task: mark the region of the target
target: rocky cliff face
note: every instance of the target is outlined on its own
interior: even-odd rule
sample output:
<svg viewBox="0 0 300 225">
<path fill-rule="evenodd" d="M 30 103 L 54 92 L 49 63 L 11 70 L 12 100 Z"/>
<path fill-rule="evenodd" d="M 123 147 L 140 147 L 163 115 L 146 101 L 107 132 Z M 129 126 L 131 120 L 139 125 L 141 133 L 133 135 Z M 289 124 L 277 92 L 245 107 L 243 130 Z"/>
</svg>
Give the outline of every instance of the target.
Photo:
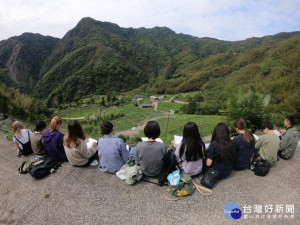
<svg viewBox="0 0 300 225">
<path fill-rule="evenodd" d="M 1 73 L 0 80 L 1 81 L 11 87 L 11 82 L 8 82 L 8 78 L 15 83 L 15 87 L 19 87 L 22 91 L 27 93 L 31 93 L 35 85 L 41 77 L 40 75 L 40 71 L 45 60 L 52 52 L 58 40 L 57 38 L 50 37 L 37 34 L 27 33 L 22 34 L 22 35 L 10 38 L 6 40 L 0 42 L 0 68 L 3 72 L 5 68 L 9 71 L 6 73 Z"/>
</svg>

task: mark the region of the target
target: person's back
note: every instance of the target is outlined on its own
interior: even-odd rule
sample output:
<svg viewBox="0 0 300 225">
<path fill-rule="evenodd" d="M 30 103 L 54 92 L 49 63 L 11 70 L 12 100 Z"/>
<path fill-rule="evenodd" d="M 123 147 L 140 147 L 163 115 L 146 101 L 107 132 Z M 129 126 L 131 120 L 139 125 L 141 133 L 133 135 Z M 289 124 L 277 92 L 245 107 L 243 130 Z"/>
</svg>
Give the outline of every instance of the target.
<svg viewBox="0 0 300 225">
<path fill-rule="evenodd" d="M 278 154 L 281 158 L 285 159 L 289 159 L 293 156 L 298 144 L 299 135 L 298 132 L 294 126 L 294 117 L 291 115 L 287 115 L 284 121 L 285 128 L 286 127 L 287 128 L 285 133 L 281 132 L 282 134 L 280 142 L 280 146 Z"/>
<path fill-rule="evenodd" d="M 58 162 L 63 161 L 67 161 L 67 158 L 64 150 L 63 143 L 63 136 L 65 135 L 57 130 L 53 130 L 52 132 L 48 129 L 44 132 L 43 137 L 43 142 L 46 155 L 50 157 L 55 161 Z"/>
<path fill-rule="evenodd" d="M 162 170 L 164 165 L 164 161 L 163 160 L 166 153 L 166 145 L 160 142 L 156 142 L 155 139 L 159 137 L 160 133 L 160 128 L 157 122 L 155 121 L 149 121 L 146 125 L 144 129 L 144 132 L 148 139 L 147 141 L 138 143 L 136 147 L 135 156 L 135 164 L 138 165 L 143 173 L 148 176 L 158 176 Z"/>
<path fill-rule="evenodd" d="M 30 141 L 30 136 L 32 133 L 29 129 L 25 129 L 23 125 L 23 124 L 18 121 L 16 121 L 12 124 L 13 130 L 13 142 L 16 144 L 17 148 L 16 154 L 19 158 L 22 154 L 27 155 L 31 153 L 32 153 L 31 145 L 29 141 Z M 24 147 L 25 149 L 22 148 Z"/>
<path fill-rule="evenodd" d="M 261 158 L 270 163 L 273 165 L 277 160 L 277 154 L 279 146 L 279 143 L 280 141 L 277 135 L 273 134 L 265 134 L 260 137 L 255 146 L 257 150 L 258 148 L 259 150 L 259 154 Z"/>
<path fill-rule="evenodd" d="M 45 129 L 46 125 L 44 121 L 38 121 L 36 125 L 36 127 L 34 131 L 30 137 L 31 145 L 32 149 L 34 153 L 34 154 L 39 155 L 44 155 L 45 153 L 44 146 L 42 142 L 43 130 Z"/>
<path fill-rule="evenodd" d="M 128 159 L 130 155 L 130 153 L 126 148 L 126 146 L 123 140 L 114 135 L 113 126 L 109 121 L 105 122 L 101 125 L 101 132 L 103 136 L 98 141 L 98 147 L 99 163 L 99 167 L 98 167 L 100 171 L 110 173 L 116 173 L 121 167 Z"/>
<path fill-rule="evenodd" d="M 220 155 L 219 143 L 215 141 L 214 141 L 209 145 L 208 149 L 206 153 L 206 157 L 209 159 L 213 160 L 212 167 L 213 168 L 219 172 L 219 177 L 220 179 L 228 177 L 231 173 L 233 169 L 234 165 L 234 161 L 228 160 L 221 160 L 223 159 L 218 160 L 218 156 Z"/>
<path fill-rule="evenodd" d="M 268 162 L 272 165 L 277 161 L 277 154 L 279 147 L 279 143 L 280 141 L 278 136 L 274 133 L 273 129 L 273 125 L 271 122 L 267 121 L 262 124 L 262 130 L 264 134 L 260 136 L 256 144 L 255 143 L 255 147 L 259 152 L 259 157 L 264 160 Z"/>
<path fill-rule="evenodd" d="M 198 126 L 194 123 L 192 122 L 188 122 L 185 126 L 183 132 L 183 138 L 181 144 L 177 145 L 176 148 L 175 153 L 177 161 L 178 162 L 180 167 L 183 171 L 185 173 L 191 176 L 197 175 L 201 173 L 203 166 L 203 161 L 205 145 L 201 138 Z"/>
<path fill-rule="evenodd" d="M 32 134 L 33 133 L 29 130 L 27 129 L 23 129 L 19 132 L 21 132 L 20 135 L 14 135 L 13 138 L 13 142 L 18 143 L 20 148 L 22 149 L 23 148 L 22 145 L 23 144 L 27 143 L 30 139 L 30 137 Z M 20 142 L 17 141 L 19 140 Z"/>
<path fill-rule="evenodd" d="M 31 145 L 32 149 L 34 153 L 34 154 L 39 155 L 44 155 L 45 153 L 44 146 L 42 142 L 42 133 L 34 131 L 30 137 Z"/>
<path fill-rule="evenodd" d="M 96 141 L 92 141 L 89 146 L 87 145 L 86 140 L 86 136 L 84 132 L 80 123 L 76 120 L 71 120 L 68 125 L 68 131 L 64 137 L 64 147 L 66 155 L 70 164 L 76 166 L 88 166 L 93 160 L 97 158 L 97 145 Z"/>
<path fill-rule="evenodd" d="M 251 159 L 252 158 L 255 151 L 255 147 L 254 143 L 249 145 L 243 139 L 243 134 L 240 134 L 234 138 L 233 141 L 235 143 L 236 149 L 236 160 L 234 165 L 234 169 L 237 170 L 241 170 L 249 167 Z"/>
<path fill-rule="evenodd" d="M 166 152 L 166 147 L 164 143 L 153 141 L 144 141 L 146 142 L 141 142 L 137 144 L 136 148 L 135 157 L 135 161 L 137 165 L 139 165 L 141 170 L 145 175 L 150 176 L 158 176 L 160 173 L 162 169 L 164 164 L 163 159 Z"/>
<path fill-rule="evenodd" d="M 297 129 L 294 127 L 292 127 L 287 129 L 285 134 L 283 134 L 281 138 L 279 152 L 280 150 L 280 156 L 285 159 L 289 159 L 293 156 L 298 144 L 299 136 Z"/>
<path fill-rule="evenodd" d="M 235 160 L 235 146 L 233 142 L 230 138 L 230 133 L 228 128 L 226 124 L 224 123 L 218 123 L 213 131 L 211 143 L 208 148 L 206 152 L 206 166 L 211 167 L 219 172 L 219 179 L 225 178 L 229 176 L 232 172 Z"/>
<path fill-rule="evenodd" d="M 71 165 L 78 166 L 86 166 L 91 163 L 91 161 L 96 158 L 93 158 L 93 157 L 97 150 L 97 147 L 96 142 L 92 143 L 88 148 L 86 141 L 82 139 L 79 140 L 79 145 L 77 146 L 73 146 L 67 147 L 69 146 L 64 145 L 64 147 L 68 160 L 69 161 Z"/>
<path fill-rule="evenodd" d="M 43 137 L 43 142 L 46 155 L 50 157 L 55 161 L 58 162 L 63 161 L 67 161 L 67 157 L 64 150 L 63 141 L 64 134 L 58 131 L 62 123 L 62 120 L 58 117 L 54 117 L 51 121 L 50 125 L 50 129 L 48 129 L 44 132 Z"/>
<path fill-rule="evenodd" d="M 236 170 L 242 170 L 249 167 L 251 159 L 254 155 L 255 149 L 255 139 L 253 135 L 247 128 L 246 122 L 243 118 L 239 118 L 234 121 L 233 126 L 238 135 L 232 139 L 235 144 L 236 150 L 236 158 L 234 166 L 235 171 Z"/>
</svg>

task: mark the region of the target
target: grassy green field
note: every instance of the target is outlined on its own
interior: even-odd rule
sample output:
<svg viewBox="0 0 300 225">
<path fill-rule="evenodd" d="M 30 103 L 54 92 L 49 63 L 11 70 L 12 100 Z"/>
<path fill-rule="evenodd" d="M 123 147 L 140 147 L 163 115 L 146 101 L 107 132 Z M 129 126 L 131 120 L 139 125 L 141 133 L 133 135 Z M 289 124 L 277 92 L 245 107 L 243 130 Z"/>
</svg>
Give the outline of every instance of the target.
<svg viewBox="0 0 300 225">
<path fill-rule="evenodd" d="M 133 103 L 128 104 L 120 107 L 116 107 L 101 109 L 101 120 L 99 120 L 100 110 L 98 109 L 81 109 L 67 110 L 59 112 L 58 116 L 65 118 L 87 117 L 81 121 L 83 127 L 88 135 L 94 138 L 98 138 L 101 136 L 100 129 L 101 121 L 106 118 L 113 123 L 116 131 L 122 131 L 129 130 L 133 127 L 141 126 L 142 125 L 149 120 L 156 119 L 161 127 L 161 134 L 160 138 L 168 145 L 173 139 L 174 134 L 178 135 L 182 135 L 182 131 L 185 124 L 190 121 L 197 123 L 200 129 L 201 135 L 204 136 L 210 135 L 215 126 L 219 122 L 224 121 L 222 116 L 185 115 L 185 114 L 168 114 L 169 110 L 177 111 L 181 108 L 183 104 L 164 102 L 159 102 L 158 110 L 154 110 L 153 108 L 148 108 L 144 109 L 139 107 L 135 107 Z M 66 131 L 68 120 L 63 126 L 63 131 Z M 94 120 L 89 118 L 92 114 L 95 118 L 99 118 Z M 139 136 L 139 137 L 144 136 L 142 132 Z"/>
<path fill-rule="evenodd" d="M 181 110 L 180 109 L 184 104 L 173 103 L 165 102 L 160 102 L 158 106 L 158 110 L 164 111 L 168 112 L 170 110 L 177 111 Z"/>
<path fill-rule="evenodd" d="M 100 109 L 88 109 L 76 108 L 72 108 L 74 109 L 70 109 L 62 111 L 57 113 L 60 117 L 65 118 L 70 118 L 85 117 L 96 113 L 100 113 Z M 103 108 L 102 110 L 104 110 Z"/>
<path fill-rule="evenodd" d="M 119 108 L 114 108 L 110 109 L 107 113 L 120 113 L 124 114 L 124 116 L 115 120 L 112 120 L 113 123 L 115 127 L 116 131 L 128 130 L 135 126 L 139 126 L 141 125 L 148 119 L 167 115 L 166 113 L 160 110 L 155 111 L 153 108 L 145 108 L 145 109 L 138 107 L 134 107 L 133 104 L 129 104 Z"/>
<path fill-rule="evenodd" d="M 203 137 L 212 134 L 212 132 L 217 123 L 221 122 L 225 121 L 224 120 L 223 116 L 211 115 L 191 115 L 179 114 L 175 114 L 174 116 L 170 117 L 168 122 L 168 118 L 158 119 L 158 123 L 160 124 L 161 130 L 161 137 L 160 137 L 167 145 L 174 139 L 174 135 L 177 135 L 182 136 L 184 125 L 188 122 L 195 122 L 198 126 L 200 131 L 200 135 Z"/>
<path fill-rule="evenodd" d="M 70 108 L 66 110 L 59 111 L 57 115 L 63 118 L 75 118 L 84 117 L 86 118 L 80 121 L 84 129 L 88 136 L 97 139 L 101 137 L 100 126 L 103 120 L 110 120 L 114 125 L 116 132 L 129 130 L 133 127 L 140 126 L 153 119 L 157 120 L 161 128 L 161 134 L 160 138 L 164 141 L 166 145 L 169 145 L 173 139 L 175 135 L 182 135 L 184 125 L 188 122 L 195 122 L 198 126 L 202 137 L 210 135 L 217 123 L 225 121 L 225 117 L 216 115 L 190 115 L 174 113 L 176 114 L 169 114 L 169 110 L 175 111 L 180 109 L 183 104 L 164 102 L 159 102 L 158 111 L 151 108 L 144 109 L 139 107 L 135 107 L 133 103 L 118 107 L 104 108 L 101 109 L 101 118 L 100 116 L 100 108 Z M 12 140 L 11 127 L 5 123 L 0 123 L 0 130 L 5 133 L 9 140 Z M 140 134 L 133 138 L 128 139 L 128 142 L 132 143 L 136 143 L 137 137 L 143 137 L 144 135 L 142 131 Z M 61 132 L 66 133 L 67 129 L 68 119 L 65 119 L 61 131 Z M 25 124 L 29 129 L 33 130 L 35 124 Z M 300 130 L 300 126 L 296 126 L 297 129 Z"/>
</svg>

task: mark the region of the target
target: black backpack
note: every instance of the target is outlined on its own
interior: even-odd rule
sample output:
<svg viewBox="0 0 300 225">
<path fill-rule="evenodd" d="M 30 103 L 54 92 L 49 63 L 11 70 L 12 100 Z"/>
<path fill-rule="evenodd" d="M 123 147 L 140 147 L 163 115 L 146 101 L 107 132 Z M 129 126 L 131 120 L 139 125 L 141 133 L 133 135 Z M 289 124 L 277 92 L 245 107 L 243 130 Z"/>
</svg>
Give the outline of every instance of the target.
<svg viewBox="0 0 300 225">
<path fill-rule="evenodd" d="M 28 142 L 24 143 L 24 144 L 18 140 L 16 136 L 14 136 L 17 141 L 22 145 L 23 149 L 21 149 L 21 151 L 22 155 L 26 156 L 31 154 L 32 153 L 33 153 L 31 146 L 29 131 L 30 130 L 26 130 L 28 131 Z"/>
<path fill-rule="evenodd" d="M 255 161 L 253 164 L 254 168 L 253 171 L 255 175 L 260 176 L 266 176 L 269 172 L 271 165 L 272 164 L 270 164 L 264 160 L 260 160 L 262 161 Z"/>
<path fill-rule="evenodd" d="M 167 176 L 171 173 L 176 170 L 180 170 L 179 165 L 179 164 L 177 161 L 176 156 L 173 149 L 169 149 L 171 150 L 168 150 L 164 157 L 163 162 L 164 160 L 164 165 L 162 170 L 159 175 L 158 180 L 158 182 L 160 186 L 164 185 L 168 185 L 168 183 Z"/>
<path fill-rule="evenodd" d="M 60 164 L 61 163 L 57 163 L 50 158 L 51 157 L 46 157 L 44 160 L 44 162 L 40 164 L 29 169 L 28 172 L 30 175 L 36 179 L 40 179 L 45 177 L 49 175 L 51 173 L 55 172 L 55 171 Z"/>
</svg>

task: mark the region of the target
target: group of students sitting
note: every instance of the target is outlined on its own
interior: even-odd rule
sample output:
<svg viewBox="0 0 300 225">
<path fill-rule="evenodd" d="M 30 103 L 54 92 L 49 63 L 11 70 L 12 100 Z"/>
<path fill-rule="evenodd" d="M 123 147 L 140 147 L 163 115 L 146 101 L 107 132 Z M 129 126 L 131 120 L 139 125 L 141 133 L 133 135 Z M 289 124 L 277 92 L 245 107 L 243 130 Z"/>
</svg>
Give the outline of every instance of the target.
<svg viewBox="0 0 300 225">
<path fill-rule="evenodd" d="M 90 165 L 94 160 L 98 160 L 98 167 L 100 171 L 115 174 L 129 158 L 131 154 L 134 156 L 135 164 L 139 166 L 143 174 L 152 177 L 158 176 L 162 170 L 164 165 L 164 157 L 167 152 L 167 148 L 165 144 L 156 140 L 160 135 L 160 129 L 159 124 L 155 121 L 149 121 L 144 128 L 144 133 L 148 140 L 137 143 L 137 147 L 128 150 L 123 140 L 115 136 L 113 124 L 108 121 L 102 123 L 101 128 L 102 137 L 98 141 L 94 140 L 90 141 L 86 136 L 79 122 L 75 120 L 70 121 L 68 125 L 68 130 L 65 135 L 59 131 L 63 121 L 60 117 L 55 117 L 51 120 L 49 129 L 45 130 L 46 126 L 45 122 L 41 121 L 37 122 L 36 127 L 33 133 L 17 121 L 13 123 L 13 131 L 14 135 L 13 142 L 15 142 L 17 147 L 17 156 L 20 157 L 22 153 L 23 144 L 30 140 L 33 153 L 37 155 L 47 155 L 57 162 L 69 161 L 71 165 L 82 167 Z M 253 161 L 264 160 L 273 165 L 278 160 L 278 156 L 284 159 L 290 159 L 293 155 L 297 147 L 298 141 L 298 133 L 294 126 L 294 120 L 293 116 L 287 116 L 284 121 L 286 131 L 280 131 L 281 135 L 277 136 L 274 132 L 272 123 L 267 121 L 262 124 L 262 130 L 263 134 L 256 140 L 254 135 L 247 129 L 245 119 L 239 118 L 233 122 L 233 126 L 238 135 L 234 137 L 230 137 L 230 132 L 228 126 L 224 123 L 217 124 L 212 134 L 212 138 L 210 144 L 205 144 L 202 139 L 199 131 L 199 127 L 193 122 L 188 122 L 184 127 L 182 141 L 178 144 L 172 143 L 168 149 L 174 148 L 175 152 L 176 158 L 183 173 L 193 176 L 203 173 L 210 167 L 211 167 L 219 172 L 219 179 L 225 178 L 229 176 L 233 170 L 242 170 L 248 168 Z"/>
</svg>

